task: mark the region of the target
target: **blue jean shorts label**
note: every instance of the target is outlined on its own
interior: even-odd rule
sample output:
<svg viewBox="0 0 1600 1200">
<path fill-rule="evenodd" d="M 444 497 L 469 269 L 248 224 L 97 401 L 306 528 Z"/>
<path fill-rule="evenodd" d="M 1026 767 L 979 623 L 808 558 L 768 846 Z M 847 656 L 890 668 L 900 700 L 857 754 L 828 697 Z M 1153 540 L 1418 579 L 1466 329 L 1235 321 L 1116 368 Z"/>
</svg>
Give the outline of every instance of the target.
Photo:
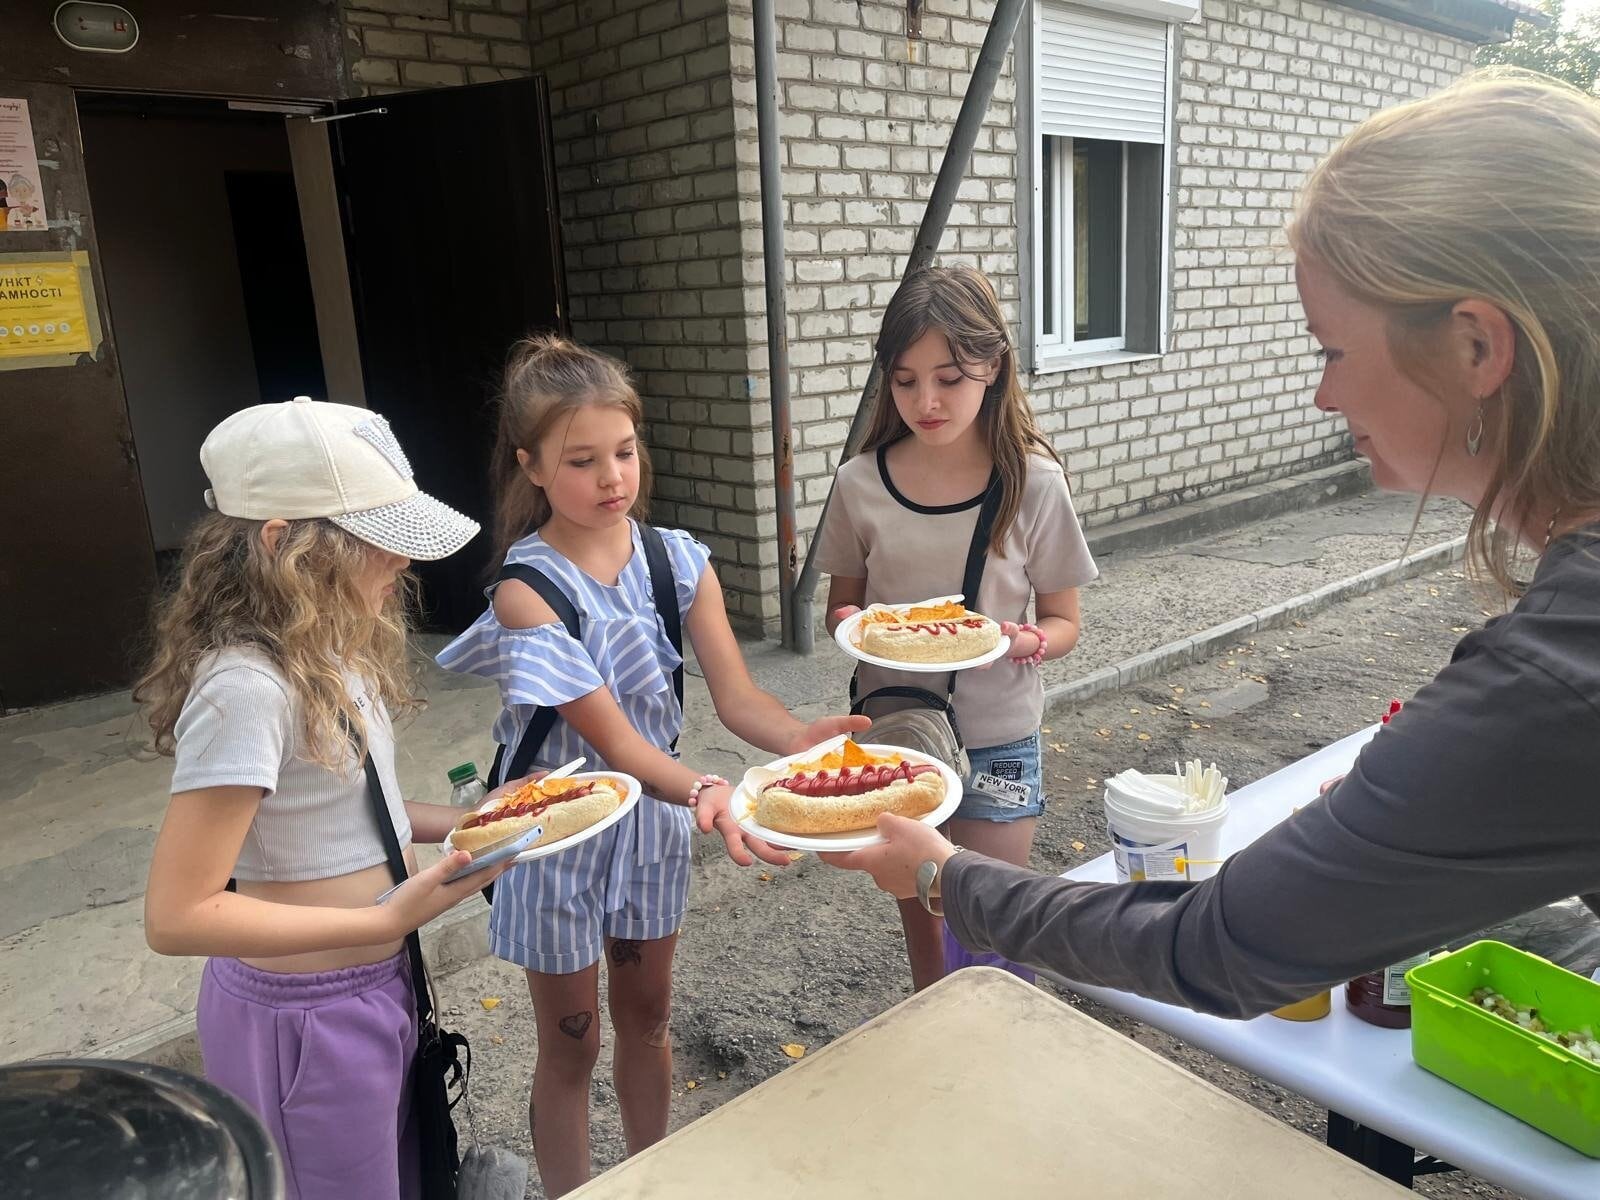
<svg viewBox="0 0 1600 1200">
<path fill-rule="evenodd" d="M 965 795 L 955 815 L 959 818 L 1005 822 L 1038 817 L 1043 813 L 1044 796 L 1038 735 L 993 747 L 969 748 L 970 772 L 965 782 Z"/>
<path fill-rule="evenodd" d="M 1017 804 L 1026 804 L 1029 798 L 1029 787 L 1020 781 L 1021 765 L 1018 761 L 1016 775 L 1009 777 L 996 769 L 1011 764 L 1005 763 L 996 763 L 991 766 L 997 770 L 974 775 L 970 785 L 973 790 L 982 792 L 999 800 Z"/>
</svg>

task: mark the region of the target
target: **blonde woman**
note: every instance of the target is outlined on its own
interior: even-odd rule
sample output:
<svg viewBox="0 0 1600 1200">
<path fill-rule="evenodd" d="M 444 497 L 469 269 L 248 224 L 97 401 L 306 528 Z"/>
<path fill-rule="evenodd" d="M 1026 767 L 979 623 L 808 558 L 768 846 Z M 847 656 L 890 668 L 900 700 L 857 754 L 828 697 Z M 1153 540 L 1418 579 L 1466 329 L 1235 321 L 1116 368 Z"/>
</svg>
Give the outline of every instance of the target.
<svg viewBox="0 0 1600 1200">
<path fill-rule="evenodd" d="M 1343 417 L 1382 487 L 1458 498 L 1473 506 L 1472 561 L 1520 599 L 1511 612 L 1463 638 L 1450 663 L 1386 726 L 1330 792 L 1235 856 L 1217 877 L 1192 886 L 1074 884 L 956 849 L 922 824 L 883 818 L 889 844 L 839 858 L 897 896 L 936 895 L 961 942 L 1079 979 L 1230 1017 L 1251 1017 L 1551 901 L 1600 891 L 1600 813 L 1593 798 L 1593 747 L 1600 739 L 1600 327 L 1600 100 L 1548 79 L 1519 73 L 1486 73 L 1366 121 L 1311 175 L 1290 234 L 1303 308 L 1325 364 L 1314 403 Z M 1538 558 L 1530 585 L 1518 585 L 1518 555 Z"/>
<path fill-rule="evenodd" d="M 392 717 L 416 707 L 407 665 L 407 623 L 401 592 L 410 558 L 443 558 L 474 536 L 476 524 L 417 490 L 407 460 L 383 419 L 365 409 L 303 400 L 243 409 L 214 429 L 201 449 L 212 509 L 187 540 L 178 585 L 159 613 L 153 664 L 136 689 L 162 751 L 175 755 L 171 802 L 155 847 L 144 908 L 147 941 L 159 954 L 208 956 L 196 1010 L 206 1075 L 257 1111 L 282 1151 L 290 1200 L 388 1200 L 419 1195 L 417 1145 L 408 1123 L 411 1069 L 417 1041 L 416 1010 L 403 938 L 495 878 L 494 868 L 445 883 L 470 857 L 461 851 L 418 873 L 407 843 L 441 841 L 458 814 L 449 807 L 403 803 L 395 777 Z M 363 760 L 375 766 L 396 836 L 414 876 L 381 907 L 373 901 L 391 885 L 386 853 L 368 790 Z"/>
</svg>

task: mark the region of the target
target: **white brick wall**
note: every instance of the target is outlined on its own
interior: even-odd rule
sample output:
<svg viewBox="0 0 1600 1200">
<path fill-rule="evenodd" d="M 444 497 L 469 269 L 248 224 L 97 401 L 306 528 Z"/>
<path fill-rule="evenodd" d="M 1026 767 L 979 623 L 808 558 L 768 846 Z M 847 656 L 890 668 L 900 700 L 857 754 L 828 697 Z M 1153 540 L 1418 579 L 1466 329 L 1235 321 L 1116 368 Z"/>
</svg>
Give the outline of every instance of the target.
<svg viewBox="0 0 1600 1200">
<path fill-rule="evenodd" d="M 1041 422 L 1067 462 L 1080 513 L 1093 525 L 1324 464 L 1348 453 L 1340 428 L 1309 405 L 1316 367 L 1296 300 L 1282 228 L 1303 174 L 1354 124 L 1377 108 L 1440 88 L 1470 66 L 1470 45 L 1333 5 L 1284 0 L 1206 0 L 1201 16 L 1183 29 L 1177 57 L 1178 94 L 1174 131 L 1170 349 L 1157 359 L 1024 379 Z M 993 7 L 992 0 L 925 0 L 922 42 L 907 43 L 904 5 L 850 0 L 778 0 L 788 246 L 787 278 L 794 393 L 798 522 L 803 539 L 814 527 L 868 370 L 881 313 L 901 274 Z M 1019 200 L 1017 84 L 1008 58 L 941 246 L 939 263 L 966 262 L 990 274 L 1021 342 L 1017 224 L 1028 216 Z M 753 27 L 749 0 L 729 0 L 741 194 L 752 204 L 759 193 L 755 153 Z M 760 241 L 752 223 L 744 238 L 745 277 L 758 319 L 762 310 Z M 751 320 L 751 340 L 765 342 L 760 319 Z"/>
<path fill-rule="evenodd" d="M 753 625 L 777 615 L 775 529 L 770 434 L 757 447 L 753 416 L 768 409 L 751 380 L 748 337 L 761 329 L 761 296 L 750 292 L 741 241 L 742 208 L 755 202 L 742 196 L 734 162 L 736 111 L 731 92 L 727 18 L 723 0 L 535 0 L 529 16 L 534 68 L 549 78 L 573 336 L 619 355 L 636 371 L 650 423 L 646 432 L 656 472 L 652 519 L 694 532 L 712 548 L 731 614 Z"/>
<path fill-rule="evenodd" d="M 541 72 L 549 82 L 572 326 L 576 339 L 618 354 L 636 370 L 645 402 L 655 471 L 653 520 L 694 531 L 713 549 L 731 613 L 748 625 L 776 619 L 776 551 L 770 432 L 756 445 L 751 413 L 768 409 L 751 384 L 747 329 L 761 330 L 760 303 L 744 290 L 726 11 L 722 0 L 344 0 L 347 66 L 352 95 L 474 83 Z"/>
<path fill-rule="evenodd" d="M 778 610 L 751 0 L 345 0 L 352 80 L 372 91 L 467 82 L 537 69 L 550 81 L 574 334 L 620 355 L 640 373 L 657 470 L 656 519 L 691 529 L 712 545 L 735 619 L 772 625 Z M 1169 351 L 1156 359 L 1024 379 L 1041 422 L 1067 463 L 1080 512 L 1091 526 L 1325 463 L 1348 453 L 1342 433 L 1309 405 L 1316 367 L 1298 308 L 1282 229 L 1303 174 L 1354 124 L 1377 108 L 1440 88 L 1470 66 L 1469 44 L 1330 4 L 1285 0 L 1205 0 L 1201 16 L 1182 29 L 1176 59 Z M 923 0 L 922 40 L 907 42 L 904 0 L 777 0 L 798 527 L 803 545 L 815 525 L 868 369 L 881 314 L 900 277 L 993 8 L 993 0 Z M 937 259 L 975 265 L 993 280 L 1021 342 L 1019 222 L 1028 220 L 1018 175 L 1020 97 L 1008 57 Z"/>
<path fill-rule="evenodd" d="M 396 91 L 494 81 L 528 75 L 531 61 L 525 16 L 528 0 L 343 0 L 346 63 L 350 95 L 382 94 Z"/>
</svg>

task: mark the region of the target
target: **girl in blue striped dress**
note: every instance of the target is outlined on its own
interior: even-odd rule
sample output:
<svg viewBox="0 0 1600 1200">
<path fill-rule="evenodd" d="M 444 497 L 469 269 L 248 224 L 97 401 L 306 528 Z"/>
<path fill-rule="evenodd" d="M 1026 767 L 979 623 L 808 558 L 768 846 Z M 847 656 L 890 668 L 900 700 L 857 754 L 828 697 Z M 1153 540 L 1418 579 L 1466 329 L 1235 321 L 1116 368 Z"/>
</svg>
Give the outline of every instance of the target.
<svg viewBox="0 0 1600 1200">
<path fill-rule="evenodd" d="M 672 958 L 687 896 L 692 821 L 722 835 L 735 862 L 787 864 L 789 856 L 743 834 L 729 812 L 730 786 L 680 763 L 672 750 L 683 718 L 671 680 L 682 661 L 657 613 L 639 518 L 649 492 L 649 461 L 637 435 L 643 410 L 625 367 L 614 358 L 543 335 L 516 345 L 507 366 L 495 453 L 497 560 L 535 567 L 557 586 L 580 616 L 577 639 L 533 587 L 511 578 L 493 587 L 489 609 L 438 657 L 442 667 L 496 679 L 505 705 L 493 729 L 498 744 L 514 749 L 537 709 L 554 708 L 559 715 L 533 764 L 544 769 L 582 755 L 593 769 L 616 769 L 641 779 L 645 796 L 625 820 L 568 851 L 513 868 L 496 886 L 489 932 L 494 953 L 525 968 L 536 1015 L 538 1050 L 530 1106 L 530 1127 L 542 1183 L 553 1198 L 583 1183 L 590 1175 L 588 1100 L 599 1044 L 598 959 L 608 958 L 608 1005 L 615 1033 L 614 1078 L 629 1154 L 653 1144 L 666 1132 L 671 1084 L 669 1021 Z M 864 717 L 832 717 L 805 724 L 751 680 L 726 616 L 721 589 L 706 547 L 681 530 L 661 530 L 675 586 L 674 598 L 721 720 L 732 733 L 775 755 L 791 754 L 868 723 Z"/>
</svg>

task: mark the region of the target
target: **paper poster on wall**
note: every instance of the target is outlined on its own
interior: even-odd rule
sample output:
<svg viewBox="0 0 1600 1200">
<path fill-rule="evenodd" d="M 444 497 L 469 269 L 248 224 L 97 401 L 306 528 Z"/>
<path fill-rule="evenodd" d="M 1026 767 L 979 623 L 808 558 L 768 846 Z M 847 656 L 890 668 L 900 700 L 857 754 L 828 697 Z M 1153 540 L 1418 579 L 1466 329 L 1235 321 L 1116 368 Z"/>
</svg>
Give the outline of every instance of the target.
<svg viewBox="0 0 1600 1200">
<path fill-rule="evenodd" d="M 97 322 L 91 323 L 92 301 L 86 302 L 84 279 L 89 277 L 88 255 L 83 251 L 34 257 L 0 255 L 0 363 L 20 359 L 49 359 L 93 351 L 98 336 Z"/>
<path fill-rule="evenodd" d="M 47 228 L 41 176 L 31 125 L 28 100 L 0 97 L 0 232 L 41 231 Z"/>
</svg>

